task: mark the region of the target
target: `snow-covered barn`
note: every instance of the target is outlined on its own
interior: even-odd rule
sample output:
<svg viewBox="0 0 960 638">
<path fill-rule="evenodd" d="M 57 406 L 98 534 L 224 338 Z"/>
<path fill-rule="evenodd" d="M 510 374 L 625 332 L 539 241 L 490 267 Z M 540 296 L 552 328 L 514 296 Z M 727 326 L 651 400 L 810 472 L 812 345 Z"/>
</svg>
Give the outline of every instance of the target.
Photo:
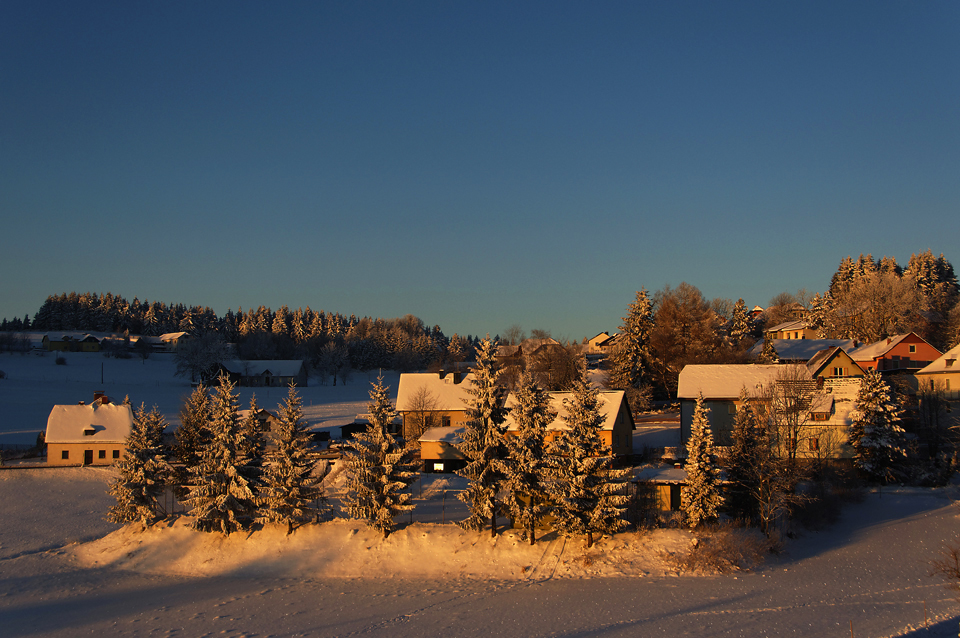
<svg viewBox="0 0 960 638">
<path fill-rule="evenodd" d="M 256 387 L 284 387 L 293 383 L 299 387 L 306 387 L 308 378 L 305 364 L 303 360 L 228 360 L 221 363 L 221 368 L 228 376 L 231 382 L 239 386 Z"/>
</svg>

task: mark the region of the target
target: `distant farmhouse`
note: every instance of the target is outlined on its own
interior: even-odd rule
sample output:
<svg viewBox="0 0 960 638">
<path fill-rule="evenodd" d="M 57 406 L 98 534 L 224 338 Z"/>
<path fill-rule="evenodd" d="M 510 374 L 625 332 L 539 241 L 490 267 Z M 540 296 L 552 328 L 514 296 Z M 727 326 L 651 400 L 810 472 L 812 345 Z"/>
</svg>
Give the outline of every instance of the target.
<svg viewBox="0 0 960 638">
<path fill-rule="evenodd" d="M 113 404 L 103 393 L 96 393 L 93 403 L 88 405 L 81 402 L 75 405 L 54 405 L 48 418 L 45 439 L 48 465 L 113 465 L 126 451 L 126 441 L 133 426 L 133 413 L 130 406 Z"/>
<path fill-rule="evenodd" d="M 221 372 L 227 375 L 230 381 L 236 385 L 250 387 L 283 387 L 288 386 L 292 383 L 300 387 L 307 387 L 309 381 L 304 360 L 226 360 L 220 366 Z"/>
</svg>

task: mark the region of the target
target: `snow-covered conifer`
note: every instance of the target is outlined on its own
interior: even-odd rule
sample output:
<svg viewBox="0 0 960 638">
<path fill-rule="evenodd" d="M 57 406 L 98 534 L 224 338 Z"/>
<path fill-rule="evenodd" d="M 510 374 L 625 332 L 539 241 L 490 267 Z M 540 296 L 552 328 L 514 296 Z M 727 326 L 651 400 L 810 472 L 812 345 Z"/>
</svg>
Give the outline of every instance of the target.
<svg viewBox="0 0 960 638">
<path fill-rule="evenodd" d="M 635 301 L 629 305 L 621 327 L 608 376 L 607 384 L 610 388 L 625 390 L 628 401 L 635 412 L 648 407 L 650 391 L 650 361 L 649 342 L 654 323 L 653 318 L 652 305 L 644 288 L 637 292 Z"/>
<path fill-rule="evenodd" d="M 734 420 L 732 436 L 733 442 L 727 458 L 726 471 L 730 486 L 728 493 L 727 503 L 735 515 L 750 521 L 757 519 L 757 502 L 756 497 L 758 477 L 755 470 L 768 445 L 765 429 L 761 427 L 751 406 L 745 388 L 739 396 L 739 404 Z"/>
<path fill-rule="evenodd" d="M 763 341 L 762 349 L 757 361 L 758 363 L 765 364 L 775 364 L 779 362 L 779 357 L 772 340 L 769 335 L 765 335 Z"/>
<path fill-rule="evenodd" d="M 173 454 L 176 461 L 180 464 L 176 477 L 178 484 L 185 485 L 188 481 L 188 476 L 191 468 L 199 467 L 202 450 L 209 440 L 210 436 L 209 425 L 209 413 L 210 405 L 208 388 L 201 384 L 196 387 L 180 410 L 180 424 L 175 433 L 175 444 L 173 448 Z"/>
<path fill-rule="evenodd" d="M 871 370 L 863 377 L 856 401 L 853 421 L 850 428 L 849 443 L 854 449 L 854 465 L 873 479 L 879 481 L 884 481 L 891 477 L 896 459 L 905 455 L 903 447 L 903 430 L 900 426 L 901 415 L 903 411 L 900 401 L 893 395 L 889 386 L 876 370 Z"/>
<path fill-rule="evenodd" d="M 324 472 L 320 477 L 314 474 L 316 463 L 310 456 L 309 451 L 310 436 L 306 430 L 306 423 L 303 419 L 302 404 L 295 385 L 291 383 L 285 403 L 280 407 L 280 418 L 274 434 L 276 449 L 267 454 L 266 467 L 263 472 L 257 497 L 258 511 L 257 522 L 287 523 L 289 535 L 296 525 L 306 522 L 318 515 L 318 510 L 310 505 L 322 496 L 317 486 L 329 470 L 327 465 Z"/>
<path fill-rule="evenodd" d="M 730 337 L 735 347 L 741 347 L 741 345 L 751 332 L 750 319 L 743 299 L 739 298 L 734 307 L 731 320 Z"/>
<path fill-rule="evenodd" d="M 686 469 L 687 481 L 682 490 L 682 508 L 689 527 L 696 527 L 701 523 L 715 519 L 723 500 L 720 491 L 720 469 L 715 465 L 714 452 L 714 443 L 702 395 L 697 398 L 691 426 L 691 433 L 686 446 L 687 454 Z"/>
<path fill-rule="evenodd" d="M 506 507 L 514 521 L 527 531 L 530 544 L 534 544 L 536 525 L 548 510 L 546 495 L 546 485 L 549 469 L 545 446 L 546 428 L 556 415 L 551 412 L 549 395 L 535 383 L 532 374 L 527 370 L 521 375 L 515 395 L 516 401 L 511 410 L 511 415 L 517 427 L 515 435 L 506 437 L 508 453 L 504 463 L 506 479 L 504 483 Z"/>
<path fill-rule="evenodd" d="M 110 488 L 110 493 L 116 500 L 116 504 L 110 508 L 107 517 L 110 521 L 121 524 L 139 521 L 146 526 L 156 519 L 158 500 L 162 495 L 171 469 L 165 457 L 162 441 L 162 434 L 166 423 L 155 405 L 148 413 L 142 404 L 135 412 L 131 432 L 126 441 L 126 453 L 114 464 L 119 475 Z"/>
<path fill-rule="evenodd" d="M 503 472 L 502 461 L 506 455 L 504 427 L 506 412 L 503 405 L 504 389 L 496 383 L 500 373 L 495 356 L 495 347 L 488 336 L 480 345 L 477 352 L 477 365 L 473 372 L 474 378 L 466 411 L 468 418 L 462 440 L 457 447 L 467 460 L 467 465 L 456 473 L 470 480 L 468 488 L 458 494 L 458 498 L 468 505 L 470 515 L 458 524 L 464 529 L 481 531 L 489 520 L 493 537 L 497 530 L 496 518 L 500 507 L 498 500 L 505 476 Z"/>
<path fill-rule="evenodd" d="M 209 438 L 202 447 L 198 465 L 190 468 L 190 480 L 186 502 L 190 508 L 190 515 L 194 517 L 194 528 L 203 531 L 219 531 L 227 535 L 242 528 L 242 521 L 254 512 L 254 494 L 245 475 L 246 458 L 243 454 L 244 435 L 238 412 L 237 397 L 234 393 L 234 386 L 225 375 L 221 375 L 217 389 L 210 401 L 208 426 Z"/>
<path fill-rule="evenodd" d="M 352 517 L 363 520 L 386 536 L 394 530 L 394 518 L 403 512 L 412 510 L 411 494 L 405 489 L 418 478 L 417 466 L 388 430 L 388 423 L 393 411 L 388 396 L 388 390 L 383 384 L 383 379 L 380 375 L 370 392 L 371 402 L 367 405 L 371 416 L 366 432 L 356 434 L 348 444 L 345 454 L 347 485 L 347 494 L 344 499 L 345 507 Z"/>
<path fill-rule="evenodd" d="M 628 499 L 624 489 L 629 470 L 612 469 L 613 459 L 609 447 L 604 446 L 600 435 L 603 419 L 600 409 L 599 392 L 588 384 L 585 378 L 585 362 L 581 359 L 579 377 L 574 381 L 571 398 L 563 400 L 567 413 L 561 417 L 569 428 L 550 444 L 551 461 L 549 491 L 556 519 L 555 527 L 563 535 L 587 535 L 587 547 L 592 546 L 594 533 L 611 534 L 627 526 L 623 517 Z"/>
</svg>

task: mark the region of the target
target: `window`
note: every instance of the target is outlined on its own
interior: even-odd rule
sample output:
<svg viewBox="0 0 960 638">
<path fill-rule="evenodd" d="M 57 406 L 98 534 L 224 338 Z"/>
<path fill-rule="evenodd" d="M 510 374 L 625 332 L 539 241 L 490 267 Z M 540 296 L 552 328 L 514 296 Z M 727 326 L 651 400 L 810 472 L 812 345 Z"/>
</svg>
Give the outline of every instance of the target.
<svg viewBox="0 0 960 638">
<path fill-rule="evenodd" d="M 61 460 L 69 460 L 69 451 L 64 449 L 61 453 Z"/>
<path fill-rule="evenodd" d="M 809 449 L 812 451 L 819 451 L 819 442 L 818 438 L 813 438 L 809 440 Z"/>
<path fill-rule="evenodd" d="M 916 345 L 909 345 L 909 352 L 912 353 L 916 353 Z"/>
<path fill-rule="evenodd" d="M 949 378 L 945 380 L 945 390 L 950 391 L 951 387 L 950 386 L 950 380 Z"/>
<path fill-rule="evenodd" d="M 736 405 L 732 403 L 728 404 L 728 414 L 736 414 Z"/>
<path fill-rule="evenodd" d="M 112 453 L 112 458 L 115 459 L 119 459 L 120 457 L 120 451 L 118 450 L 113 450 Z"/>
<path fill-rule="evenodd" d="M 101 459 L 105 459 L 106 457 L 106 451 L 104 450 L 99 450 L 98 453 L 98 458 Z"/>
<path fill-rule="evenodd" d="M 444 427 L 450 427 L 451 425 L 451 417 L 449 416 L 442 416 L 441 419 L 441 426 Z"/>
<path fill-rule="evenodd" d="M 821 412 L 814 412 L 813 415 L 813 421 L 827 421 L 829 418 L 829 414 Z"/>
<path fill-rule="evenodd" d="M 945 362 L 945 367 L 949 368 L 953 366 L 955 359 L 946 359 Z"/>
<path fill-rule="evenodd" d="M 835 367 L 834 370 L 834 376 L 841 377 L 845 376 L 843 367 Z"/>
<path fill-rule="evenodd" d="M 434 471 L 442 472 L 444 469 L 444 464 L 441 462 L 437 463 L 434 463 L 433 466 Z"/>
</svg>

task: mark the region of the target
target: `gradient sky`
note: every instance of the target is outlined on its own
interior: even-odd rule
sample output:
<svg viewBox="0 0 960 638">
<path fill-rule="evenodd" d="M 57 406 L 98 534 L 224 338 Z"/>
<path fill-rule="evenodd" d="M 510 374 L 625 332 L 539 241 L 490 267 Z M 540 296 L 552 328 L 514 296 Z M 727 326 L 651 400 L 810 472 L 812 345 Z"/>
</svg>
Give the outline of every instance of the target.
<svg viewBox="0 0 960 638">
<path fill-rule="evenodd" d="M 867 252 L 899 259 L 929 248 L 956 262 L 960 222 L 960 2 L 602 2 L 85 3 L 5 0 L 0 6 L 0 317 L 32 315 L 49 294 L 88 291 L 226 309 L 287 305 L 387 318 L 412 313 L 450 333 L 497 334 L 513 324 L 576 339 L 616 329 L 636 290 L 690 282 L 707 295 L 764 305 L 780 291 L 824 290 L 842 257 Z"/>
</svg>

